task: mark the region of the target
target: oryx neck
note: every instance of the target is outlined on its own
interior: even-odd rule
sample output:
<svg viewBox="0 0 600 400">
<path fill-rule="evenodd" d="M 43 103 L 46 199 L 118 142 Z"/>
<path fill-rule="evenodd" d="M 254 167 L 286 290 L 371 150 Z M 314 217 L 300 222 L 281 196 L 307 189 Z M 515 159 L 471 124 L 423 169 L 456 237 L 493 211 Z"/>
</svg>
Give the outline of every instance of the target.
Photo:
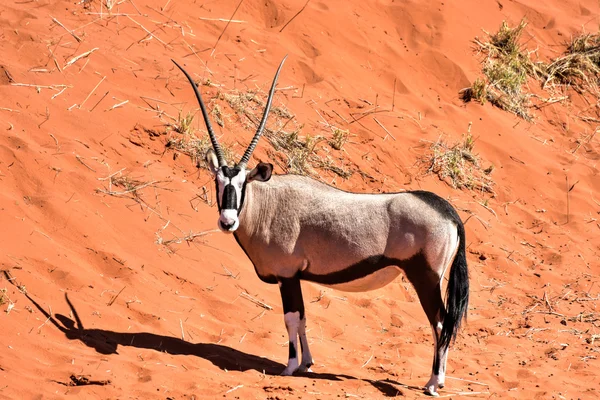
<svg viewBox="0 0 600 400">
<path fill-rule="evenodd" d="M 269 183 L 257 182 L 246 184 L 243 203 L 239 214 L 240 224 L 238 231 L 242 236 L 250 237 L 258 232 L 261 227 L 268 226 L 268 220 L 270 217 L 270 213 L 273 207 L 269 207 L 269 202 L 271 189 Z"/>
</svg>

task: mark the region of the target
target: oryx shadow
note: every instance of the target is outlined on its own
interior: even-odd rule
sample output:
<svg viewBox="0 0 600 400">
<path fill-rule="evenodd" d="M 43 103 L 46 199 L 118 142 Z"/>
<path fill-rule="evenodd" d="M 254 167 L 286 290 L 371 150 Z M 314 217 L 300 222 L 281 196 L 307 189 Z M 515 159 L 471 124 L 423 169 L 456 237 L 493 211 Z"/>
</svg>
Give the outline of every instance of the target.
<svg viewBox="0 0 600 400">
<path fill-rule="evenodd" d="M 192 343 L 173 337 L 144 332 L 117 332 L 101 329 L 85 329 L 78 313 L 66 294 L 65 299 L 75 320 L 60 314 L 51 315 L 26 293 L 27 297 L 46 318 L 70 340 L 77 340 L 101 354 L 118 354 L 118 346 L 127 346 L 158 351 L 174 355 L 189 355 L 203 358 L 222 370 L 230 370 L 243 371 L 253 370 L 272 376 L 277 376 L 284 370 L 286 366 L 276 361 L 243 352 L 224 345 L 209 343 Z M 354 380 L 361 380 L 369 383 L 379 390 L 384 396 L 389 397 L 403 396 L 403 392 L 393 384 L 412 389 L 422 390 L 422 388 L 412 387 L 391 380 L 379 381 L 357 378 L 351 375 L 308 372 L 306 373 L 299 373 L 295 376 L 313 379 L 319 379 L 335 381 Z"/>
</svg>

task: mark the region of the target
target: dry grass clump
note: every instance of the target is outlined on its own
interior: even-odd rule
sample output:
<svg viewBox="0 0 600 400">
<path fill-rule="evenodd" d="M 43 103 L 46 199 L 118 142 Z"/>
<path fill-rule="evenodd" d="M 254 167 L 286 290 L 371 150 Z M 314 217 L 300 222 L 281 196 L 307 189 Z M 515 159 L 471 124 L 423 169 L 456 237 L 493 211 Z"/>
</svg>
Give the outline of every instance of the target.
<svg viewBox="0 0 600 400">
<path fill-rule="evenodd" d="M 302 175 L 316 175 L 315 169 L 320 169 L 329 171 L 345 179 L 351 177 L 354 171 L 351 169 L 342 165 L 338 166 L 333 161 L 330 156 L 318 152 L 318 150 L 325 151 L 317 146 L 328 139 L 322 135 L 312 136 L 308 135 L 300 136 L 302 125 L 292 132 L 286 132 L 281 130 L 268 132 L 266 136 L 277 153 L 273 155 L 284 162 L 287 167 L 287 172 Z M 338 137 L 334 131 L 332 138 L 328 142 L 335 150 L 341 150 L 347 139 L 348 131 L 339 131 L 346 132 L 344 137 Z M 334 147 L 338 144 L 339 148 Z"/>
<path fill-rule="evenodd" d="M 154 180 L 144 181 L 130 176 L 123 173 L 124 169 L 122 169 L 104 178 L 98 178 L 98 180 L 106 182 L 104 187 L 96 189 L 96 192 L 116 197 L 129 198 L 141 205 L 153 210 L 158 205 L 150 205 L 143 195 L 144 189 L 150 188 L 154 188 L 154 195 L 158 203 L 158 198 L 156 193 L 157 189 L 170 190 L 166 186 L 160 184 L 169 183 L 166 181 Z"/>
<path fill-rule="evenodd" d="M 271 154 L 287 172 L 302 175 L 316 175 L 315 169 L 321 169 L 328 170 L 344 178 L 352 176 L 352 171 L 334 165 L 332 161 L 319 154 L 319 144 L 328 139 L 321 135 L 312 136 L 308 134 L 302 135 L 303 124 L 298 124 L 294 116 L 285 106 L 273 104 L 270 111 L 269 122 L 264 132 L 264 136 L 275 150 Z M 258 127 L 263 114 L 266 101 L 266 93 L 250 90 L 245 92 L 235 91 L 227 93 L 219 93 L 216 97 L 226 101 L 229 106 L 240 117 L 240 121 L 245 129 L 253 131 Z M 328 141 L 334 149 L 340 150 L 347 141 L 349 133 L 348 131 L 339 130 L 332 132 L 332 138 Z"/>
<path fill-rule="evenodd" d="M 523 31 L 527 24 L 524 19 L 515 27 L 511 27 L 504 21 L 496 34 L 487 33 L 488 41 L 481 41 L 476 38 L 475 42 L 479 49 L 485 56 L 483 63 L 483 72 L 484 78 L 477 78 L 470 88 L 465 89 L 462 93 L 463 100 L 467 101 L 474 100 L 483 104 L 487 101 L 500 108 L 527 120 L 532 118 L 529 112 L 531 95 L 523 90 L 530 74 L 537 73 L 538 67 L 531 61 L 528 53 L 524 52 L 519 42 Z"/>
<path fill-rule="evenodd" d="M 245 129 L 255 129 L 259 122 L 264 110 L 266 94 L 258 90 L 251 90 L 243 91 L 236 90 L 227 92 L 218 92 L 215 98 L 211 100 L 213 107 L 218 106 L 218 100 L 224 100 L 233 112 L 240 117 L 239 122 L 241 122 Z M 291 119 L 295 117 L 283 106 L 273 105 L 270 112 L 271 119 L 274 115 L 279 123 L 281 119 Z"/>
<path fill-rule="evenodd" d="M 315 159 L 318 158 L 316 151 L 316 145 L 325 139 L 320 136 L 311 137 L 310 135 L 302 136 L 300 134 L 302 127 L 291 132 L 280 131 L 276 132 L 271 131 L 267 133 L 267 137 L 276 152 L 281 153 L 279 158 L 283 160 L 286 164 L 288 172 L 296 174 L 307 175 L 311 174 Z"/>
<path fill-rule="evenodd" d="M 329 141 L 330 146 L 337 150 L 341 150 L 345 144 L 349 139 L 350 131 L 341 129 L 340 128 L 332 127 L 332 137 Z"/>
<path fill-rule="evenodd" d="M 170 124 L 171 129 L 174 131 L 181 134 L 190 134 L 193 130 L 192 123 L 194 118 L 194 114 L 188 111 L 185 115 L 180 109 L 178 117 L 176 121 Z"/>
<path fill-rule="evenodd" d="M 584 34 L 574 37 L 568 45 L 565 53 L 549 64 L 546 69 L 546 75 L 543 87 L 553 84 L 566 85 L 581 93 L 587 90 L 591 91 L 594 95 L 599 96 L 600 64 L 600 33 L 594 34 Z"/>
<path fill-rule="evenodd" d="M 511 27 L 504 21 L 496 34 L 487 33 L 487 40 L 474 39 L 479 53 L 484 55 L 482 71 L 484 76 L 475 80 L 471 87 L 462 90 L 461 95 L 464 101 L 476 100 L 483 104 L 487 101 L 526 120 L 531 121 L 531 100 L 535 95 L 531 94 L 527 87 L 527 82 L 532 79 L 540 83 L 541 88 L 550 92 L 551 99 L 541 99 L 541 103 L 552 103 L 567 100 L 568 96 L 551 97 L 558 92 L 563 93 L 570 88 L 580 93 L 589 92 L 597 98 L 600 97 L 600 34 L 583 34 L 576 36 L 567 44 L 565 53 L 548 63 L 531 59 L 532 52 L 526 51 L 520 43 L 521 37 L 527 25 L 524 18 L 517 26 Z"/>
<path fill-rule="evenodd" d="M 433 154 L 427 159 L 429 166 L 428 171 L 437 174 L 440 179 L 448 183 L 454 188 L 474 190 L 494 194 L 492 188 L 494 183 L 490 176 L 494 168 L 492 164 L 486 168 L 482 168 L 479 156 L 473 152 L 475 141 L 470 133 L 462 141 L 451 146 L 441 140 L 434 143 L 431 148 Z"/>
<path fill-rule="evenodd" d="M 167 140 L 166 147 L 187 155 L 191 158 L 198 168 L 203 168 L 208 169 L 208 165 L 205 158 L 207 152 L 212 146 L 212 145 L 207 134 L 204 138 L 199 138 L 193 133 L 176 137 L 172 137 Z M 220 145 L 227 163 L 230 165 L 238 161 L 239 157 L 233 150 L 232 146 L 231 146 L 226 143 L 219 142 Z"/>
<path fill-rule="evenodd" d="M 189 156 L 196 163 L 197 167 L 208 168 L 205 158 L 208 149 L 212 147 L 209 138 L 207 134 L 201 139 L 197 137 L 193 125 L 195 115 L 190 112 L 184 115 L 180 111 L 178 119 L 170 123 L 166 127 L 179 134 L 170 137 L 166 144 L 166 148 L 180 152 Z M 225 143 L 220 143 L 224 156 L 228 163 L 232 163 L 237 157 L 230 146 Z M 220 126 L 224 126 L 223 117 L 220 106 L 216 105 L 212 110 L 212 116 Z"/>
</svg>

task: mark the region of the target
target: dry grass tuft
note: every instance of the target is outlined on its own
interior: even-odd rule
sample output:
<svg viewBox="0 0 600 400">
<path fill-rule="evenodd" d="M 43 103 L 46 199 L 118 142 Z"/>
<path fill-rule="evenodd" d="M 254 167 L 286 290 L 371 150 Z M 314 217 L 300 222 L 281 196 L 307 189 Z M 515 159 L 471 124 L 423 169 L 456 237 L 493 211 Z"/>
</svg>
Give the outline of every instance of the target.
<svg viewBox="0 0 600 400">
<path fill-rule="evenodd" d="M 142 195 L 143 189 L 150 188 L 168 190 L 166 187 L 159 185 L 166 182 L 157 180 L 143 181 L 124 174 L 122 169 L 104 178 L 98 178 L 99 180 L 107 182 L 107 187 L 95 189 L 99 193 L 117 197 L 121 197 L 130 198 L 140 204 L 145 206 L 150 209 L 155 209 L 149 205 Z"/>
<path fill-rule="evenodd" d="M 531 95 L 523 90 L 527 82 L 529 75 L 536 72 L 538 68 L 530 59 L 529 54 L 523 51 L 519 42 L 524 29 L 528 25 L 524 19 L 515 27 L 511 27 L 504 21 L 496 34 L 487 33 L 488 37 L 487 41 L 481 41 L 476 37 L 475 42 L 480 52 L 484 54 L 483 67 L 484 78 L 477 78 L 472 86 L 462 92 L 462 98 L 466 101 L 476 100 L 483 104 L 487 101 L 500 108 L 529 121 L 532 117 L 529 112 Z"/>
<path fill-rule="evenodd" d="M 205 158 L 207 152 L 212 146 L 208 135 L 201 139 L 196 136 L 194 132 L 188 134 L 169 138 L 166 144 L 167 148 L 180 152 L 187 155 L 191 158 L 198 168 L 203 168 L 208 169 L 208 165 Z M 238 160 L 238 155 L 233 151 L 232 147 L 226 143 L 220 142 L 221 149 L 228 164 L 231 164 Z"/>
<path fill-rule="evenodd" d="M 546 75 L 543 87 L 546 87 L 551 84 L 556 84 L 568 86 L 581 93 L 585 91 L 591 91 L 597 98 L 599 94 L 600 66 L 600 33 L 594 34 L 584 34 L 574 37 L 567 47 L 566 52 L 548 65 L 546 69 Z"/>
<path fill-rule="evenodd" d="M 493 187 L 494 183 L 490 175 L 494 169 L 492 164 L 486 168 L 482 168 L 479 156 L 473 152 L 475 141 L 470 134 L 465 137 L 463 141 L 450 146 L 446 142 L 439 140 L 432 145 L 431 149 L 433 154 L 426 159 L 429 166 L 428 171 L 437 174 L 440 179 L 446 182 L 455 188 L 474 190 L 494 194 Z"/>
<path fill-rule="evenodd" d="M 309 175 L 314 173 L 313 167 L 317 166 L 318 157 L 316 151 L 316 146 L 325 139 L 323 136 L 312 136 L 308 135 L 302 136 L 300 135 L 303 125 L 290 132 L 280 131 L 276 132 L 272 131 L 267 132 L 266 136 L 276 153 L 274 156 L 285 164 L 287 172 L 296 174 Z"/>
<path fill-rule="evenodd" d="M 332 127 L 332 131 L 333 135 L 329 142 L 331 147 L 337 150 L 342 150 L 343 147 L 349 139 L 349 134 L 350 134 L 349 130 L 345 130 L 338 128 Z"/>
<path fill-rule="evenodd" d="M 190 134 L 193 130 L 192 124 L 194 119 L 194 114 L 190 112 L 184 114 L 181 110 L 176 121 L 170 125 L 173 131 L 177 132 L 181 134 Z"/>
<path fill-rule="evenodd" d="M 514 114 L 528 121 L 532 120 L 531 107 L 539 108 L 544 104 L 549 104 L 569 100 L 564 94 L 569 88 L 581 93 L 588 92 L 598 99 L 600 95 L 600 34 L 583 34 L 576 36 L 568 43 L 564 54 L 548 63 L 532 60 L 530 51 L 525 50 L 519 42 L 527 24 L 524 18 L 517 26 L 511 27 L 504 21 L 496 34 L 487 33 L 487 40 L 474 39 L 479 53 L 485 55 L 482 64 L 483 78 L 476 78 L 471 87 L 461 90 L 461 96 L 464 101 L 477 101 L 483 104 L 488 101 L 498 107 Z M 543 90 L 549 91 L 550 98 L 544 99 L 531 93 L 526 85 L 530 79 L 539 82 Z M 540 104 L 532 105 L 532 98 L 540 98 Z"/>
</svg>

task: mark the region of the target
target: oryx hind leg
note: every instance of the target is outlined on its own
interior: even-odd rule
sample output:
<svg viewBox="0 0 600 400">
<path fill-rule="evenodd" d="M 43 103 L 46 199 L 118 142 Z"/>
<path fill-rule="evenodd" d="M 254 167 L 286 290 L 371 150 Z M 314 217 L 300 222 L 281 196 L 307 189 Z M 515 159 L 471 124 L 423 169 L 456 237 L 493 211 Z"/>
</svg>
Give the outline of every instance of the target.
<svg viewBox="0 0 600 400">
<path fill-rule="evenodd" d="M 431 377 L 425 386 L 426 393 L 434 396 L 438 396 L 437 389 L 444 387 L 446 362 L 448 346 L 439 346 L 443 320 L 446 312 L 441 293 L 441 274 L 434 271 L 427 265 L 423 265 L 419 268 L 412 268 L 405 271 L 408 278 L 415 288 L 421 304 L 431 325 L 434 344 L 434 352 Z"/>
<path fill-rule="evenodd" d="M 306 334 L 306 319 L 300 281 L 298 277 L 293 278 L 278 278 L 284 313 L 284 318 L 289 339 L 289 354 L 288 363 L 281 375 L 291 375 L 297 370 L 302 372 L 309 371 L 314 362 L 311 355 Z M 298 335 L 300 338 L 300 342 L 302 354 L 302 364 L 299 366 L 298 347 Z"/>
</svg>

